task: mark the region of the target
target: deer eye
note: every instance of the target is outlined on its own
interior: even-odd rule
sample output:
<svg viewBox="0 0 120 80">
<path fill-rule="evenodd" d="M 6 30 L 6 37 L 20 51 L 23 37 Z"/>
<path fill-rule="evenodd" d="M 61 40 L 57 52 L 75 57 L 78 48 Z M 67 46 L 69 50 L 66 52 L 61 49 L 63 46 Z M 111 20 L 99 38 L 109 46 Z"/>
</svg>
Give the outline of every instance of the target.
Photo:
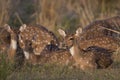
<svg viewBox="0 0 120 80">
<path fill-rule="evenodd" d="M 74 38 L 72 37 L 68 40 L 74 40 Z"/>
</svg>

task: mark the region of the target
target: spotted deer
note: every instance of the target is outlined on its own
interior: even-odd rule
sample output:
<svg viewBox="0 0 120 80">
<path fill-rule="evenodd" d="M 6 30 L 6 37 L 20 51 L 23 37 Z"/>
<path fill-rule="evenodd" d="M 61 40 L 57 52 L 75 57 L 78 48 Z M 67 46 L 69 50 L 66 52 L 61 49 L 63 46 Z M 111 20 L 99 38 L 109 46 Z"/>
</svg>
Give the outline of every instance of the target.
<svg viewBox="0 0 120 80">
<path fill-rule="evenodd" d="M 79 34 L 79 38 L 81 43 L 79 44 L 82 46 L 79 46 L 83 49 L 85 49 L 90 46 L 97 46 L 102 47 L 108 49 L 110 49 L 112 51 L 116 51 L 116 48 L 117 50 L 120 46 L 120 42 L 119 44 L 120 40 L 120 17 L 118 16 L 114 16 L 116 17 L 107 18 L 109 19 L 99 20 L 95 21 L 88 25 L 89 26 L 84 27 L 81 34 Z"/>
<path fill-rule="evenodd" d="M 8 51 L 8 55 L 9 59 L 13 59 L 15 55 L 17 47 L 17 40 L 16 42 L 17 38 L 17 37 L 13 30 L 11 29 L 9 25 L 6 24 L 5 27 L 8 32 L 9 32 L 11 40 L 10 38 L 10 45 Z"/>
<path fill-rule="evenodd" d="M 8 33 L 9 31 L 10 37 L 10 44 L 8 49 L 7 52 L 8 57 L 9 61 L 14 62 L 15 62 L 16 65 L 14 66 L 18 65 L 17 66 L 22 64 L 24 59 L 24 57 L 23 50 L 20 48 L 18 40 L 18 34 L 15 30 L 11 29 L 11 27 L 7 24 L 4 26 L 7 31 Z"/>
<path fill-rule="evenodd" d="M 37 55 L 30 53 L 29 55 L 29 59 L 27 59 L 28 61 L 29 62 L 34 65 L 38 64 L 41 65 L 48 63 L 49 64 L 62 65 L 68 65 L 66 66 L 71 65 L 74 63 L 74 60 L 69 52 L 70 51 L 61 50 L 57 50 L 59 51 L 55 51 L 43 54 L 39 55 Z"/>
<path fill-rule="evenodd" d="M 19 40 L 20 46 L 23 50 L 26 58 L 27 60 L 30 53 L 30 52 L 32 49 L 32 53 L 34 53 L 36 55 L 40 55 L 44 49 L 45 51 L 46 47 L 48 49 L 51 51 L 54 49 L 50 48 L 52 47 L 56 48 L 53 50 L 56 50 L 59 48 L 57 47 L 58 45 L 59 44 L 57 39 L 55 35 L 50 31 L 44 27 L 40 25 L 38 26 L 29 26 L 25 24 L 24 24 L 20 27 L 19 32 Z M 25 49 L 27 49 L 29 45 L 31 46 L 31 50 L 29 51 Z M 28 45 L 26 46 L 27 41 L 31 41 L 31 44 Z M 51 46 L 48 46 L 49 45 Z"/>
<path fill-rule="evenodd" d="M 27 58 L 27 60 L 26 61 L 31 64 L 36 65 L 37 64 L 42 65 L 48 63 L 48 64 L 63 65 L 69 65 L 70 64 L 71 65 L 74 61 L 74 60 L 69 52 L 69 51 L 61 49 L 56 51 L 52 51 L 52 52 L 48 50 L 44 50 L 40 55 L 36 55 L 33 53 L 32 42 L 33 41 L 28 40 L 25 44 L 26 48 L 25 48 L 28 53 Z"/>
<path fill-rule="evenodd" d="M 81 43 L 78 36 L 80 35 L 78 34 L 82 32 L 82 30 L 80 27 L 76 32 L 76 34 L 72 35 L 67 35 L 65 31 L 61 29 L 58 30 L 59 34 L 64 38 L 64 41 L 63 41 L 65 45 L 69 50 L 74 59 L 76 63 L 76 67 L 78 67 L 82 69 L 83 70 L 90 69 L 105 68 L 109 67 L 112 63 L 113 62 L 111 57 L 112 53 L 112 52 L 108 50 L 101 47 L 95 46 L 90 46 L 84 50 L 83 48 L 82 50 L 80 43 Z"/>
</svg>

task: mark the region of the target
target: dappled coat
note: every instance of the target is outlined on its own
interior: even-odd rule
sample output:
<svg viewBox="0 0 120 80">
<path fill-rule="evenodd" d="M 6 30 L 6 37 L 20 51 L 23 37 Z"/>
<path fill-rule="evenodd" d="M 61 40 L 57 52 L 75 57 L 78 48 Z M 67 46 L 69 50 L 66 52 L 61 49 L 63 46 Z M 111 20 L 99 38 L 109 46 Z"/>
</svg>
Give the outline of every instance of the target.
<svg viewBox="0 0 120 80">
<path fill-rule="evenodd" d="M 24 23 L 24 25 L 20 27 L 19 38 L 20 45 L 23 50 L 26 51 L 27 47 L 26 45 L 25 45 L 27 41 L 31 41 L 33 43 L 29 44 L 28 45 L 32 46 L 33 52 L 35 55 L 40 55 L 42 51 L 47 47 L 45 46 L 52 44 L 56 46 L 58 46 L 58 44 L 59 44 L 57 39 L 55 35 L 50 31 L 44 27 L 40 25 L 38 26 L 26 26 Z"/>
<path fill-rule="evenodd" d="M 119 45 L 120 39 L 120 32 L 119 34 L 120 30 L 120 17 L 118 16 L 116 16 L 114 17 L 103 20 L 100 20 L 92 22 L 92 23 L 84 28 L 83 29 L 82 34 L 81 32 L 79 40 L 81 48 L 85 49 L 90 46 L 97 46 L 112 50 L 113 51 L 115 51 L 119 46 L 120 48 L 120 43 Z M 111 30 L 108 30 L 109 29 Z"/>
</svg>

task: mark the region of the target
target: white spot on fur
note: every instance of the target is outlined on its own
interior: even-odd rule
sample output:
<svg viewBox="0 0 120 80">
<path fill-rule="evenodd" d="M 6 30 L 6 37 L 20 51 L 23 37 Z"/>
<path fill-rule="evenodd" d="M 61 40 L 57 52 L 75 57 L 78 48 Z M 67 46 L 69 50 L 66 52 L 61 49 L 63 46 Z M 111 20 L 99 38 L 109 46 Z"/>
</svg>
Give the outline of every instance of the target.
<svg viewBox="0 0 120 80">
<path fill-rule="evenodd" d="M 89 61 L 85 62 L 88 64 L 89 64 Z"/>
<path fill-rule="evenodd" d="M 35 51 L 34 52 L 35 55 L 40 55 L 40 53 Z"/>
<path fill-rule="evenodd" d="M 17 42 L 15 40 L 11 40 L 11 48 L 13 49 L 17 49 Z"/>
<path fill-rule="evenodd" d="M 25 51 L 24 52 L 25 58 L 28 59 L 29 59 L 29 53 Z"/>
<path fill-rule="evenodd" d="M 48 42 L 48 46 L 49 45 L 52 43 Z"/>
<path fill-rule="evenodd" d="M 74 46 L 70 48 L 70 52 L 72 56 L 76 53 L 75 52 Z"/>
</svg>

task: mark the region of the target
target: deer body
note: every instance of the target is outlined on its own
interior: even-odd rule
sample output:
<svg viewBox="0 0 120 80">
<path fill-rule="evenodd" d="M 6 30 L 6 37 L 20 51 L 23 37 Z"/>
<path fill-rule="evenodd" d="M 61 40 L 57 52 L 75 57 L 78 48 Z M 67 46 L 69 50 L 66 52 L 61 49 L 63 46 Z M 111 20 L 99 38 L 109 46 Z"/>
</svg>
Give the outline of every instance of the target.
<svg viewBox="0 0 120 80">
<path fill-rule="evenodd" d="M 95 53 L 90 52 L 88 53 L 81 49 L 79 47 L 77 42 L 74 42 L 72 47 L 70 48 L 70 52 L 75 60 L 76 62 L 76 66 L 81 68 L 82 70 L 89 69 L 96 69 L 97 67 L 97 63 L 96 65 L 95 61 L 94 57 L 95 59 L 94 54 Z"/>
<path fill-rule="evenodd" d="M 119 40 L 120 42 L 120 34 L 117 33 L 113 31 L 107 30 L 106 28 L 117 31 L 119 31 L 120 27 L 120 17 L 118 16 L 114 17 L 108 19 L 95 21 L 93 22 L 89 25 L 84 28 L 83 27 L 82 33 L 78 36 L 80 36 L 79 39 L 79 40 L 81 43 L 79 44 L 82 49 L 85 49 L 90 46 L 97 46 L 102 47 L 108 49 L 112 50 L 110 51 L 115 51 L 119 46 L 120 48 Z"/>
<path fill-rule="evenodd" d="M 36 55 L 32 53 L 29 54 L 29 58 L 27 60 L 28 62 L 34 65 L 38 64 L 41 65 L 48 63 L 49 64 L 63 65 L 67 65 L 71 64 L 69 65 L 73 64 L 74 60 L 74 58 L 73 60 L 71 55 L 68 51 L 62 50 L 58 50 L 60 51 L 54 51 L 49 53 L 47 52 L 48 53 L 43 53 L 40 55 Z"/>
<path fill-rule="evenodd" d="M 39 64 L 41 65 L 46 63 L 55 64 L 53 63 L 60 65 L 67 65 L 68 63 L 73 61 L 74 60 L 70 60 L 72 56 L 71 55 L 69 52 L 69 51 L 58 49 L 60 50 L 55 51 L 51 51 L 48 49 L 43 50 L 40 55 L 35 55 L 33 51 L 32 45 L 32 41 L 28 40 L 25 44 L 26 47 L 25 48 L 26 53 L 25 51 L 24 53 L 26 57 L 26 60 L 30 63 L 34 65 Z M 53 48 L 55 48 L 54 46 Z"/>
<path fill-rule="evenodd" d="M 58 44 L 57 38 L 56 37 L 52 32 L 47 30 L 45 27 L 41 26 L 26 26 L 24 23 L 24 25 L 20 27 L 20 28 L 19 40 L 20 44 L 21 47 L 26 53 L 25 48 L 27 48 L 27 46 L 25 46 L 25 44 L 28 40 L 31 41 L 31 46 L 33 50 L 32 54 L 33 53 L 36 55 L 40 55 L 41 53 L 46 47 L 48 45 L 52 42 L 57 46 Z M 28 50 L 27 54 L 29 52 Z"/>
</svg>

